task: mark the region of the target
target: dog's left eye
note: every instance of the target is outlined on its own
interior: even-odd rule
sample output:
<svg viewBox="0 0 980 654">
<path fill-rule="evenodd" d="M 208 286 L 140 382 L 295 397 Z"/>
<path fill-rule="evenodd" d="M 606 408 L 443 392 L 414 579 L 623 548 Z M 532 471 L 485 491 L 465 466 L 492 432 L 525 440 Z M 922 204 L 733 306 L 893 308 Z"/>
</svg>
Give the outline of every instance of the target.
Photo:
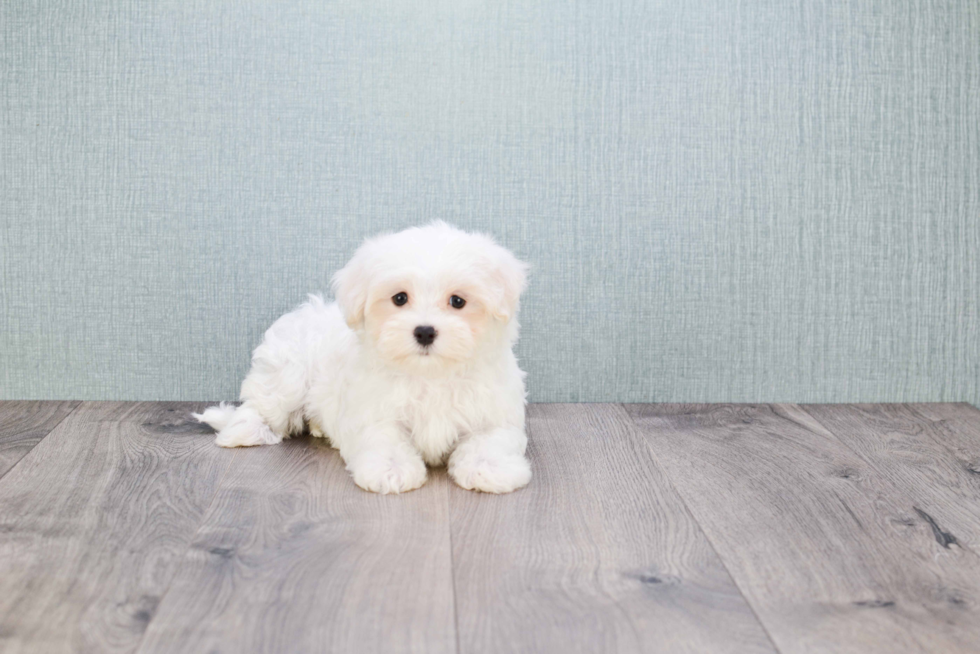
<svg viewBox="0 0 980 654">
<path fill-rule="evenodd" d="M 457 309 L 461 309 L 466 305 L 466 300 L 456 295 L 452 295 L 450 299 L 450 303 L 453 308 Z"/>
</svg>

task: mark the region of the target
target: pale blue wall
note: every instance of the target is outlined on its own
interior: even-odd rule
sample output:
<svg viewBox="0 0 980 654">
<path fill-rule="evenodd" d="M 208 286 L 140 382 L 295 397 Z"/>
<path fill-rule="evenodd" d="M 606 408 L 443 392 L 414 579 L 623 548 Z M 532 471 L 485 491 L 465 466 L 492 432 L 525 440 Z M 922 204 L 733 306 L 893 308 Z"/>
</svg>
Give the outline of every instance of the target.
<svg viewBox="0 0 980 654">
<path fill-rule="evenodd" d="M 980 4 L 976 1 L 756 1 L 424 2 L 21 1 L 5 0 L 0 7 L 0 392 L 2 398 L 233 399 L 253 348 L 270 321 L 325 283 L 365 235 L 439 218 L 492 232 L 535 266 L 519 353 L 528 371 L 532 400 L 721 401 L 980 400 Z"/>
</svg>

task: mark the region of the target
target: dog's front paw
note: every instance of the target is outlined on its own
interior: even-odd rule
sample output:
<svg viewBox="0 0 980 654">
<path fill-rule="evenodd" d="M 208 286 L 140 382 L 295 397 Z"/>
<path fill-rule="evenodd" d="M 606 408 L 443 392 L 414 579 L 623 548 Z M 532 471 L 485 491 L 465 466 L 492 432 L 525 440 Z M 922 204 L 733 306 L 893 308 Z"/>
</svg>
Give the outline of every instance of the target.
<svg viewBox="0 0 980 654">
<path fill-rule="evenodd" d="M 382 494 L 407 492 L 421 487 L 426 482 L 427 472 L 425 464 L 419 454 L 408 454 L 400 452 L 368 451 L 357 456 L 347 466 L 356 484 L 365 490 Z"/>
<path fill-rule="evenodd" d="M 517 454 L 490 453 L 477 448 L 471 450 L 456 452 L 450 459 L 448 470 L 449 474 L 460 487 L 469 490 L 475 490 L 490 493 L 508 493 L 527 485 L 531 477 L 530 464 L 524 456 Z"/>
</svg>

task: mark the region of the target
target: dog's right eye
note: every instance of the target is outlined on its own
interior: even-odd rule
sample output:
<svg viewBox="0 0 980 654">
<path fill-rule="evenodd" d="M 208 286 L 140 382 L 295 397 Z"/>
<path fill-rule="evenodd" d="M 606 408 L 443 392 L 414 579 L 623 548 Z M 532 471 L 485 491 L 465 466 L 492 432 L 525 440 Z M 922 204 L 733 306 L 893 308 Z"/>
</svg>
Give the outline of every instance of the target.
<svg viewBox="0 0 980 654">
<path fill-rule="evenodd" d="M 402 306 L 406 304 L 408 300 L 408 295 L 404 292 L 399 292 L 392 297 L 393 303 L 397 306 Z"/>
</svg>

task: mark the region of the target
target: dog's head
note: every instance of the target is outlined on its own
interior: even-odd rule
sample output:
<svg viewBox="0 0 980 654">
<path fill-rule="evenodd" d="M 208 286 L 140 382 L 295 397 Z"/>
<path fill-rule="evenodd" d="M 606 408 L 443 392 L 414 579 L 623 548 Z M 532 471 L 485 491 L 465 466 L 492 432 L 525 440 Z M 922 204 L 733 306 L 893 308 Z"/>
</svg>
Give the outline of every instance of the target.
<svg viewBox="0 0 980 654">
<path fill-rule="evenodd" d="M 334 293 L 348 323 L 383 360 L 397 367 L 416 372 L 434 372 L 451 368 L 474 357 L 482 348 L 497 345 L 509 347 L 516 336 L 516 318 L 520 296 L 525 287 L 527 266 L 487 236 L 463 232 L 442 222 L 370 239 L 359 248 L 351 260 L 333 279 Z"/>
</svg>

